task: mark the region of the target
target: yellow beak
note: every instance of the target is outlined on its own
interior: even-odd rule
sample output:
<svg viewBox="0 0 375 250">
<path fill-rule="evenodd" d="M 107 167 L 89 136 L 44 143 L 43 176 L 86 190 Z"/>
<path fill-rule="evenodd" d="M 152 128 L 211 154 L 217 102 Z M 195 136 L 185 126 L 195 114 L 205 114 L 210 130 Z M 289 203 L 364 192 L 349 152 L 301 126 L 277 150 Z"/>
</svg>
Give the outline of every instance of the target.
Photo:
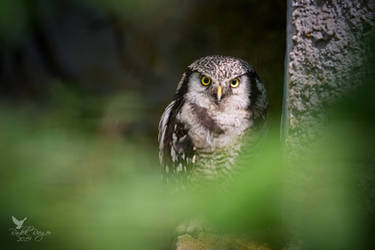
<svg viewBox="0 0 375 250">
<path fill-rule="evenodd" d="M 219 85 L 217 89 L 217 100 L 220 101 L 222 96 L 222 87 Z"/>
</svg>

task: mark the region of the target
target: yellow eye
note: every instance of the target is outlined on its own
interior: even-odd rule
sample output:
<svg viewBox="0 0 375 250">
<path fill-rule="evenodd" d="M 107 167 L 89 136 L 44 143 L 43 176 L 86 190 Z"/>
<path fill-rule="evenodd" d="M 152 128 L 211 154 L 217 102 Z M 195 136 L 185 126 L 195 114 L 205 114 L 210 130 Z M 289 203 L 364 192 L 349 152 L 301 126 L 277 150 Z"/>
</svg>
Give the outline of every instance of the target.
<svg viewBox="0 0 375 250">
<path fill-rule="evenodd" d="M 210 78 L 206 76 L 202 76 L 201 79 L 201 81 L 202 85 L 206 86 L 210 85 L 211 81 L 211 78 Z"/>
<path fill-rule="evenodd" d="M 238 78 L 235 78 L 231 80 L 230 83 L 231 87 L 234 88 L 238 87 L 239 86 L 239 82 L 240 82 Z"/>
</svg>

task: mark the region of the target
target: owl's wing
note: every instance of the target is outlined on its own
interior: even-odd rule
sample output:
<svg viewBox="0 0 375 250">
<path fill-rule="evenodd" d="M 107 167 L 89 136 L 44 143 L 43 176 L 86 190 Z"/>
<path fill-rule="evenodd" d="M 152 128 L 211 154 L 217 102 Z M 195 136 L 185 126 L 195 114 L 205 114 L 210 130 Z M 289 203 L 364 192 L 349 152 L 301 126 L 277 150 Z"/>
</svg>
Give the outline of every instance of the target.
<svg viewBox="0 0 375 250">
<path fill-rule="evenodd" d="M 168 130 L 170 117 L 171 116 L 172 108 L 175 106 L 176 102 L 174 99 L 165 109 L 163 113 L 159 122 L 158 131 L 159 154 L 159 159 L 161 164 L 163 164 L 164 160 L 165 150 L 166 152 L 167 145 L 165 145 L 165 138 Z"/>
<path fill-rule="evenodd" d="M 193 157 L 193 145 L 184 124 L 176 119 L 177 115 L 183 104 L 182 100 L 177 99 L 171 102 L 166 108 L 161 118 L 159 125 L 159 134 L 158 138 L 159 144 L 159 155 L 160 161 L 163 167 L 163 176 L 183 176 L 190 168 Z"/>
<path fill-rule="evenodd" d="M 268 102 L 266 90 L 255 70 L 248 71 L 248 75 L 251 80 L 250 97 L 249 95 L 250 101 L 250 105 L 249 109 L 253 112 L 253 118 L 256 124 L 254 125 L 262 125 L 262 124 L 266 119 L 267 110 L 268 106 Z"/>
</svg>

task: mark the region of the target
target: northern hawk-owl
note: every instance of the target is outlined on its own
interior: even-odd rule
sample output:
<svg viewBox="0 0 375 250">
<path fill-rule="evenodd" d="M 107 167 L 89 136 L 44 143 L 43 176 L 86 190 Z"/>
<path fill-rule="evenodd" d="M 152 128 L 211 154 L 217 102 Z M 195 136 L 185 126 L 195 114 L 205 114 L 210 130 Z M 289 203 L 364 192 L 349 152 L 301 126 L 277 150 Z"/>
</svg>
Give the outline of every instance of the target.
<svg viewBox="0 0 375 250">
<path fill-rule="evenodd" d="M 265 89 L 253 67 L 243 60 L 237 58 L 224 56 L 207 56 L 197 60 L 187 67 L 178 84 L 175 96 L 162 115 L 159 125 L 159 155 L 165 176 L 184 176 L 190 179 L 210 179 L 231 173 L 235 167 L 235 160 L 241 151 L 245 138 L 251 137 L 256 132 L 254 128 L 265 120 L 268 103 Z"/>
</svg>

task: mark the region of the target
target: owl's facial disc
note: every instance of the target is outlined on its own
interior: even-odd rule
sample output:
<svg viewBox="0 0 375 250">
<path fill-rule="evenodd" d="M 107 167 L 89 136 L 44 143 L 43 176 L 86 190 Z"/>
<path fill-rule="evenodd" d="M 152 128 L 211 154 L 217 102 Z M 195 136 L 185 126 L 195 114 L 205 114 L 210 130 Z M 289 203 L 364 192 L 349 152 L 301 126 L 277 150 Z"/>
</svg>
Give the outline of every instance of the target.
<svg viewBox="0 0 375 250">
<path fill-rule="evenodd" d="M 212 78 L 203 74 L 200 74 L 200 82 L 203 87 L 204 87 L 204 91 L 215 98 L 215 102 L 220 102 L 222 97 L 223 97 L 223 88 L 224 88 L 221 83 L 216 83 L 219 81 L 213 81 Z"/>
<path fill-rule="evenodd" d="M 214 102 L 218 104 L 219 104 L 224 97 L 228 97 L 232 93 L 232 89 L 238 87 L 240 82 L 239 78 L 228 79 L 220 81 L 214 79 L 214 80 L 210 77 L 206 75 L 202 74 L 200 74 L 199 79 L 200 77 L 200 82 L 203 88 L 203 92 L 204 92 L 209 96 L 214 98 Z"/>
<path fill-rule="evenodd" d="M 247 105 L 248 101 L 247 79 L 245 75 L 231 75 L 226 78 L 222 79 L 217 79 L 206 72 L 194 71 L 190 76 L 188 81 L 188 85 L 187 92 L 185 95 L 186 101 L 197 104 L 203 107 L 207 107 L 213 104 L 221 107 L 221 108 L 225 106 L 227 108 L 232 106 L 237 108 L 241 108 Z"/>
</svg>

